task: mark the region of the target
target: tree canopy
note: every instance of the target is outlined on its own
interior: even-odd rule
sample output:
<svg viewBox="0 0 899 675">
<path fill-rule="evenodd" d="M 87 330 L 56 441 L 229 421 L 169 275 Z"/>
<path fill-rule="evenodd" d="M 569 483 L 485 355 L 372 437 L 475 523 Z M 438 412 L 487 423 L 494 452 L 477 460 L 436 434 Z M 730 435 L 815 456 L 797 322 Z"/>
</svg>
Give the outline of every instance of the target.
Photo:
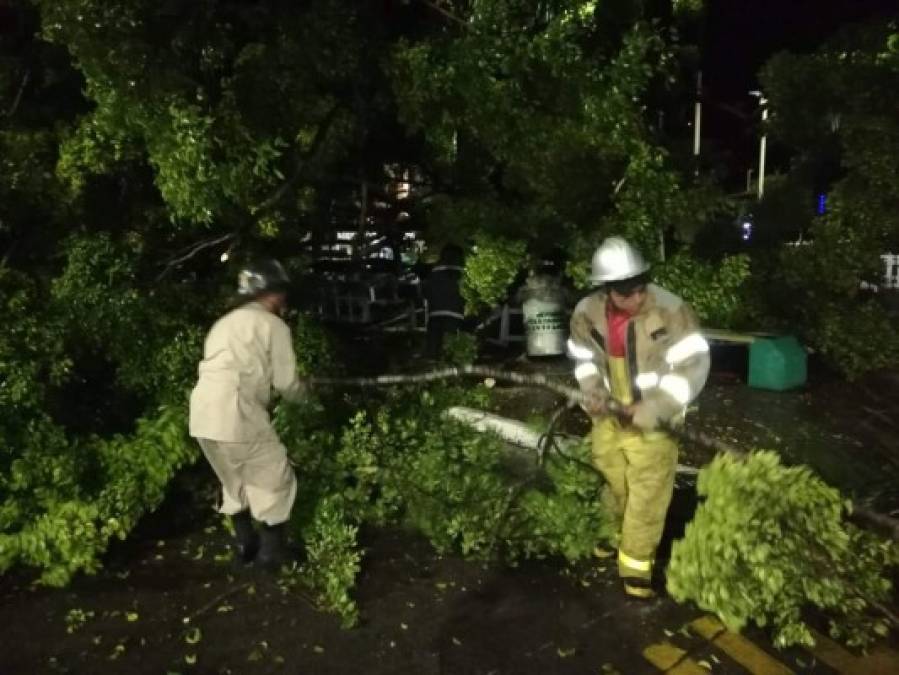
<svg viewBox="0 0 899 675">
<path fill-rule="evenodd" d="M 110 536 L 124 536 L 143 511 L 162 500 L 168 478 L 197 452 L 184 434 L 183 410 L 205 328 L 224 307 L 234 270 L 222 255 L 276 252 L 297 269 L 308 238 L 342 229 L 421 229 L 431 243 L 457 242 L 468 247 L 467 287 L 473 307 L 496 303 L 516 274 L 544 252 L 563 251 L 572 280 L 583 283 L 591 251 L 609 233 L 630 237 L 658 264 L 666 241 L 689 242 L 729 206 L 718 188 L 667 148 L 654 125 L 653 102 L 683 93 L 681 24 L 701 3 L 659 0 L 388 0 L 369 3 L 333 0 L 120 0 L 9 0 L 0 9 L 0 298 L 8 328 L 0 338 L 0 495 L 0 570 L 18 561 L 44 568 L 51 583 L 62 583 L 77 569 L 92 569 Z M 895 117 L 899 44 L 894 26 L 853 34 L 813 55 L 776 57 L 761 76 L 774 110 L 771 129 L 803 159 L 824 148 L 839 158 L 826 216 L 810 224 L 811 245 L 754 261 L 752 274 L 776 285 L 767 306 L 851 373 L 898 361 L 899 347 L 871 341 L 872 332 L 892 333 L 879 304 L 859 294 L 859 279 L 876 280 L 880 253 L 897 243 L 899 120 Z M 711 322 L 737 322 L 748 314 L 739 300 L 751 267 L 743 256 L 710 265 L 682 252 L 655 268 Z"/>
<path fill-rule="evenodd" d="M 798 55 L 785 53 L 773 57 L 761 72 L 761 81 L 772 108 L 771 132 L 795 151 L 793 176 L 805 176 L 809 199 L 813 189 L 826 194 L 827 213 L 811 221 L 805 246 L 789 248 L 776 257 L 780 267 L 771 280 L 789 289 L 789 305 L 774 310 L 805 331 L 808 338 L 845 371 L 856 374 L 897 362 L 899 348 L 879 300 L 866 293 L 859 282 L 880 285 L 883 273 L 882 255 L 899 247 L 899 188 L 894 177 L 899 173 L 899 36 L 895 24 L 878 23 L 849 28 L 813 54 Z M 870 335 L 884 335 L 884 340 L 872 341 Z"/>
<path fill-rule="evenodd" d="M 24 39 L 36 57 L 8 68 L 6 92 L 16 93 L 16 75 L 25 79 L 11 124 L 16 124 L 39 93 L 37 71 L 68 88 L 68 101 L 45 95 L 42 132 L 43 152 L 19 151 L 33 163 L 43 157 L 43 171 L 26 173 L 52 179 L 56 202 L 80 208 L 81 218 L 93 219 L 113 203 L 135 230 L 147 230 L 168 243 L 197 232 L 220 231 L 251 239 L 300 234 L 352 219 L 341 205 L 360 201 L 359 184 L 386 184 L 385 168 L 400 162 L 417 169 L 425 202 L 406 205 L 439 238 L 464 239 L 479 231 L 528 239 L 536 249 L 564 246 L 613 230 L 626 232 L 654 252 L 662 229 L 693 225 L 696 209 L 646 124 L 646 94 L 651 84 L 673 80 L 671 33 L 661 10 L 650 3 L 542 2 L 499 0 L 475 2 L 350 3 L 328 0 L 301 2 L 120 2 L 35 0 L 36 15 L 19 2 L 24 21 L 39 21 L 39 36 Z M 29 193 L 48 194 L 48 186 L 33 185 Z"/>
</svg>

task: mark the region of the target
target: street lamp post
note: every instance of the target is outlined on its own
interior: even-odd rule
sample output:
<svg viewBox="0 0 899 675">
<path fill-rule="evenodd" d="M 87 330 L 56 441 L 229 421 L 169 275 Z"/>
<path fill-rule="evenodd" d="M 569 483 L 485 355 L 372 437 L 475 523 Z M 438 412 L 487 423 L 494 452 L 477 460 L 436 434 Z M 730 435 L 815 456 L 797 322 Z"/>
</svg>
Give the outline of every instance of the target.
<svg viewBox="0 0 899 675">
<path fill-rule="evenodd" d="M 757 196 L 759 201 L 763 198 L 764 192 L 765 165 L 766 153 L 766 145 L 767 131 L 766 126 L 768 118 L 768 110 L 767 105 L 768 101 L 760 90 L 749 91 L 749 95 L 759 98 L 759 104 L 762 108 L 762 134 L 760 140 L 759 160 L 758 191 Z"/>
<path fill-rule="evenodd" d="M 701 145 L 702 88 L 702 71 L 697 72 L 696 87 L 696 98 L 694 106 L 694 136 L 693 145 L 694 167 L 694 175 L 698 177 L 699 173 L 699 161 Z"/>
</svg>

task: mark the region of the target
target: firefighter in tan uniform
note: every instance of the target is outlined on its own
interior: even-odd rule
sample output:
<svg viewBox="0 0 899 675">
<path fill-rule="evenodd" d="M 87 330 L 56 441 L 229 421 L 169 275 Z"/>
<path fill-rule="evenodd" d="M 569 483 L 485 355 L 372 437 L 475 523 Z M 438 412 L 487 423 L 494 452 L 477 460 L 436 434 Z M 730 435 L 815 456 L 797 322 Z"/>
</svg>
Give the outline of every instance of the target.
<svg viewBox="0 0 899 675">
<path fill-rule="evenodd" d="M 220 512 L 231 517 L 237 541 L 239 559 L 245 563 L 255 562 L 264 568 L 276 569 L 288 559 L 285 543 L 285 528 L 296 494 L 296 479 L 285 450 L 270 422 L 269 409 L 273 392 L 285 398 L 295 400 L 302 398 L 307 388 L 298 376 L 290 329 L 280 316 L 286 305 L 286 293 L 289 280 L 282 266 L 276 261 L 263 261 L 241 270 L 238 280 L 238 296 L 242 303 L 215 323 L 206 338 L 203 359 L 199 365 L 199 378 L 190 398 L 190 435 L 196 438 L 222 485 L 222 501 Z M 259 522 L 259 532 L 254 526 L 253 520 Z"/>
<path fill-rule="evenodd" d="M 614 237 L 605 240 L 593 255 L 591 280 L 598 290 L 580 301 L 572 315 L 569 355 L 576 360 L 575 376 L 582 390 L 592 396 L 585 409 L 593 420 L 592 443 L 593 462 L 608 481 L 602 499 L 621 522 L 617 564 L 627 595 L 645 598 L 654 596 L 651 581 L 655 552 L 660 540 L 673 489 L 677 459 L 676 441 L 660 427 L 682 423 L 687 407 L 703 388 L 709 371 L 709 346 L 699 331 L 697 320 L 692 310 L 682 299 L 648 281 L 649 266 L 638 251 L 622 238 Z M 619 415 L 611 415 L 605 406 L 610 396 L 623 409 Z"/>
</svg>

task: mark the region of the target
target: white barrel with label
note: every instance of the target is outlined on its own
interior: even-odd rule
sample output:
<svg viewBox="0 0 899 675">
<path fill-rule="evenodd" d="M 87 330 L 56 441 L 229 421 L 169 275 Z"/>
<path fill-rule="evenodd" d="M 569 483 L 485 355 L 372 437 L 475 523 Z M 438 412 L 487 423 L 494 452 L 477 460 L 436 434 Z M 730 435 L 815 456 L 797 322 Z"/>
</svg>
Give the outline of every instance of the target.
<svg viewBox="0 0 899 675">
<path fill-rule="evenodd" d="M 568 334 L 568 317 L 565 307 L 565 292 L 558 280 L 552 277 L 538 275 L 530 277 L 521 291 L 523 317 L 526 336 L 526 348 L 528 356 L 553 356 L 565 354 Z"/>
</svg>

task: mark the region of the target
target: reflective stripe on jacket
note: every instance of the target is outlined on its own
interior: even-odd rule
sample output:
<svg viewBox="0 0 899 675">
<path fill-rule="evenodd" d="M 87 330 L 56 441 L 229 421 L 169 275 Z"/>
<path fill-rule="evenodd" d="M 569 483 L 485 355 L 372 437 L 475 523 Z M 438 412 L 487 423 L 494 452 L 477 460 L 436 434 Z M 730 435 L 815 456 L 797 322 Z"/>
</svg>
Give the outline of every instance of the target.
<svg viewBox="0 0 899 675">
<path fill-rule="evenodd" d="M 425 295 L 428 302 L 429 316 L 448 316 L 460 319 L 464 319 L 464 302 L 460 290 L 463 268 L 458 266 L 441 264 L 433 268 L 425 283 Z"/>
<path fill-rule="evenodd" d="M 632 400 L 641 404 L 639 414 L 642 419 L 634 419 L 641 426 L 655 427 L 659 421 L 676 422 L 682 418 L 688 404 L 696 398 L 706 382 L 710 364 L 708 344 L 699 331 L 699 324 L 693 311 L 681 298 L 654 284 L 648 284 L 645 302 L 639 314 L 632 318 L 628 326 L 626 353 L 631 380 Z M 609 389 L 609 376 L 606 342 L 608 337 L 606 313 L 607 295 L 601 290 L 582 299 L 575 308 L 571 321 L 571 338 L 569 342 L 569 355 L 576 360 L 575 375 L 583 391 L 606 396 Z"/>
</svg>

